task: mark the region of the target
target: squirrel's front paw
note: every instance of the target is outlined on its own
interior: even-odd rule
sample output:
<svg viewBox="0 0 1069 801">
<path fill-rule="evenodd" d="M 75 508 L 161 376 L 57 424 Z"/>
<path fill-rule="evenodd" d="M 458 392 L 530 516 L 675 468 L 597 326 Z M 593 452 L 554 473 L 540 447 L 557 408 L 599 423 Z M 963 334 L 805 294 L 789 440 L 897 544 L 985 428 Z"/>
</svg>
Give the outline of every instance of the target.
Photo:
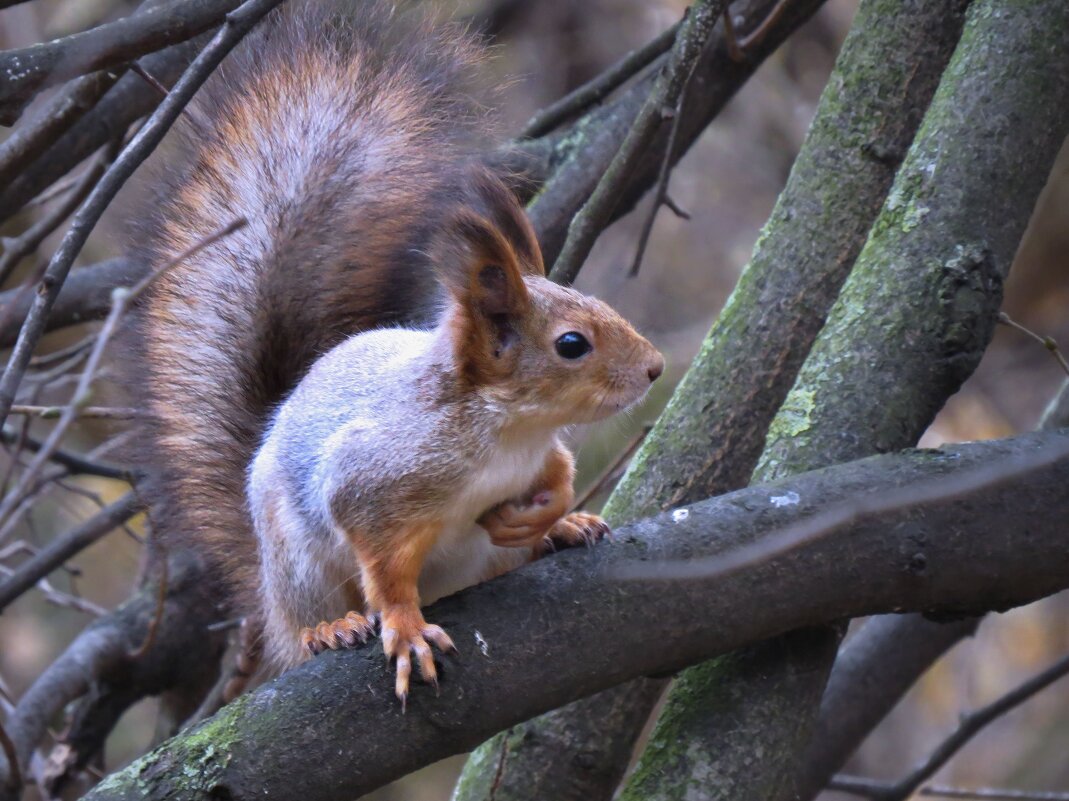
<svg viewBox="0 0 1069 801">
<path fill-rule="evenodd" d="M 514 547 L 535 546 L 548 534 L 561 517 L 565 509 L 552 491 L 544 491 L 535 495 L 531 502 L 526 504 L 510 501 L 500 504 L 487 512 L 477 521 L 488 533 L 493 544 L 502 547 Z"/>
<path fill-rule="evenodd" d="M 315 655 L 327 649 L 335 650 L 345 647 L 352 647 L 358 643 L 363 643 L 374 634 L 374 626 L 366 617 L 352 610 L 343 618 L 330 622 L 321 622 L 315 628 L 303 628 L 300 634 L 301 645 Z"/>
<path fill-rule="evenodd" d="M 395 693 L 404 707 L 408 695 L 412 658 L 416 657 L 423 680 L 437 687 L 437 673 L 428 640 L 444 652 L 457 650 L 451 639 L 440 626 L 426 623 L 418 607 L 401 606 L 383 610 L 381 617 L 381 635 L 384 651 L 388 659 L 396 660 Z"/>
<path fill-rule="evenodd" d="M 574 512 L 559 519 L 553 526 L 536 548 L 536 557 L 559 549 L 581 545 L 589 546 L 602 539 L 611 536 L 611 529 L 600 516 L 584 512 Z"/>
</svg>

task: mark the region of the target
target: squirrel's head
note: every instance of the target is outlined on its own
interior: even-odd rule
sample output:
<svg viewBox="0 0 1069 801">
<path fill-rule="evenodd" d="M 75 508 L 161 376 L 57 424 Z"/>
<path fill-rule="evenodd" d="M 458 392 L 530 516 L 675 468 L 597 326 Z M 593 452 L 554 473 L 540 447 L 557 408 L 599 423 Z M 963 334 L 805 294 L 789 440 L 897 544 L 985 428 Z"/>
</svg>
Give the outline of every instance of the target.
<svg viewBox="0 0 1069 801">
<path fill-rule="evenodd" d="M 623 318 L 603 302 L 547 280 L 538 243 L 524 211 L 502 181 L 482 173 L 476 178 L 471 198 L 457 208 L 437 242 L 435 257 L 453 302 L 446 319 L 461 380 L 503 402 L 520 423 L 556 426 L 595 421 L 607 417 L 639 401 L 664 369 L 664 357 Z"/>
</svg>

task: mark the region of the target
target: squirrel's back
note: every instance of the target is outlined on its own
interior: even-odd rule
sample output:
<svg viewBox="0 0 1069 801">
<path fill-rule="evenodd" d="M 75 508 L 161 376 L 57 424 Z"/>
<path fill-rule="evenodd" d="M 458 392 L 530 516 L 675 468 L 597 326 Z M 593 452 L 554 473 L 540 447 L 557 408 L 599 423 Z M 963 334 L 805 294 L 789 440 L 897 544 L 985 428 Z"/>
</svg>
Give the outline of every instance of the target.
<svg viewBox="0 0 1069 801">
<path fill-rule="evenodd" d="M 295 384 L 312 360 L 355 331 L 417 318 L 432 306 L 437 289 L 421 244 L 465 191 L 479 109 L 466 90 L 479 51 L 465 34 L 378 2 L 291 0 L 267 17 L 212 76 L 180 124 L 186 160 L 161 172 L 155 213 L 137 237 L 142 256 L 157 268 L 238 218 L 248 224 L 163 273 L 141 305 L 136 321 L 137 362 L 134 385 L 150 415 L 148 453 L 153 526 L 166 544 L 193 542 L 212 559 L 213 576 L 244 603 L 255 586 L 257 564 L 244 495 L 245 473 L 270 411 Z"/>
</svg>

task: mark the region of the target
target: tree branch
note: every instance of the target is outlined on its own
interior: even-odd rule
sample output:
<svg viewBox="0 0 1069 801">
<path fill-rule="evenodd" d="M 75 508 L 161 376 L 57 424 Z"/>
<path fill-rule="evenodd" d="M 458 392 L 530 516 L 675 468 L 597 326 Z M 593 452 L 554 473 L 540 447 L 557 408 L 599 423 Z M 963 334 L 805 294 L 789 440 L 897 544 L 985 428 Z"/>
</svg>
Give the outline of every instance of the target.
<svg viewBox="0 0 1069 801">
<path fill-rule="evenodd" d="M 957 614 L 1008 608 L 1056 591 L 1069 584 L 1069 555 L 1059 537 L 1069 505 L 1063 488 L 1069 477 L 1069 436 L 1058 433 L 876 457 L 737 492 L 689 507 L 686 515 L 664 515 L 620 529 L 615 543 L 584 551 L 564 552 L 433 605 L 427 617 L 446 626 L 460 649 L 457 657 L 446 657 L 440 698 L 428 687 L 417 687 L 404 715 L 390 693 L 391 676 L 378 648 L 327 653 L 237 701 L 198 728 L 171 741 L 104 782 L 87 797 L 95 799 L 291 798 L 296 775 L 304 801 L 355 797 L 437 759 L 466 750 L 486 736 L 540 712 L 635 677 L 673 670 L 779 632 L 831 620 L 898 609 Z M 828 506 L 895 487 L 925 487 L 945 477 L 996 463 L 1045 456 L 1055 446 L 1064 457 L 1047 467 L 969 496 L 915 510 L 907 507 L 860 525 L 840 527 L 794 551 L 711 581 L 618 583 L 610 574 L 629 564 L 707 555 L 749 543 Z M 770 498 L 796 493 L 798 504 L 777 506 Z"/>
<path fill-rule="evenodd" d="M 0 426 L 5 420 L 32 353 L 43 332 L 53 304 L 75 259 L 104 210 L 131 174 L 157 146 L 190 99 L 225 56 L 263 16 L 282 0 L 248 0 L 239 9 L 227 15 L 225 24 L 198 56 L 159 107 L 107 171 L 77 213 L 45 273 L 0 381 Z"/>
<path fill-rule="evenodd" d="M 662 123 L 677 106 L 701 56 L 704 52 L 726 4 L 726 0 L 696 0 L 681 24 L 668 57 L 628 132 L 587 201 L 571 220 L 565 242 L 548 277 L 562 284 L 572 284 L 598 237 L 607 225 L 620 198 L 620 192 L 629 180 L 634 164 L 649 146 Z"/>
<path fill-rule="evenodd" d="M 946 623 L 935 622 L 915 614 L 872 618 L 848 642 L 837 659 L 822 700 L 818 720 L 803 762 L 797 786 L 798 799 L 813 799 L 824 789 L 832 776 L 857 749 L 860 743 L 895 706 L 917 680 L 936 660 L 964 638 L 973 635 L 979 623 L 979 618 L 968 618 Z"/>
<path fill-rule="evenodd" d="M 224 636 L 209 629 L 219 614 L 206 588 L 202 566 L 197 556 L 182 552 L 170 556 L 168 571 L 169 581 L 162 617 L 157 615 L 157 587 L 149 583 L 119 608 L 93 623 L 53 662 L 20 699 L 7 724 L 25 773 L 30 755 L 47 733 L 48 726 L 68 703 L 81 698 L 74 711 L 72 726 L 63 740 L 79 758 L 79 768 L 100 749 L 107 734 L 124 711 L 139 698 L 179 687 L 209 685 L 217 672 Z M 159 618 L 159 627 L 150 649 L 138 655 L 137 648 L 145 642 L 150 625 Z M 0 801 L 16 801 L 19 795 L 0 792 Z M 7 773 L 0 762 L 0 780 Z"/>
<path fill-rule="evenodd" d="M 9 604 L 51 572 L 63 565 L 66 561 L 116 528 L 122 525 L 142 509 L 143 504 L 133 491 L 128 493 L 67 533 L 54 539 L 29 560 L 17 568 L 11 577 L 0 583 L 0 613 Z"/>
<path fill-rule="evenodd" d="M 924 781 L 930 778 L 955 754 L 977 734 L 990 723 L 1026 701 L 1069 673 L 1069 655 L 1065 655 L 1042 671 L 1006 693 L 991 703 L 962 716 L 955 730 L 934 748 L 930 754 L 906 776 L 896 782 L 888 784 L 849 777 L 835 777 L 829 784 L 830 788 L 881 801 L 903 801 L 914 793 Z"/>
<path fill-rule="evenodd" d="M 174 0 L 168 3 L 138 10 L 134 14 L 80 33 L 21 49 L 0 52 L 0 71 L 8 77 L 0 86 L 0 124 L 11 125 L 17 120 L 23 107 L 41 90 L 89 72 L 116 67 L 143 55 L 192 38 L 219 24 L 227 14 L 240 4 L 240 0 Z"/>
</svg>

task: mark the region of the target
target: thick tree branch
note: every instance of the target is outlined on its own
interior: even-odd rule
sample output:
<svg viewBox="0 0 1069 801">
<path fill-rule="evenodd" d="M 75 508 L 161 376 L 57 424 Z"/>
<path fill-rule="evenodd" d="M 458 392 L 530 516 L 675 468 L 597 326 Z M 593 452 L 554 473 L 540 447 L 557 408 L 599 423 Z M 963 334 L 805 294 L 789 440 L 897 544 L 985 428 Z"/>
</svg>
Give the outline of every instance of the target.
<svg viewBox="0 0 1069 801">
<path fill-rule="evenodd" d="M 0 53 L 0 71 L 8 77 L 0 86 L 0 124 L 13 125 L 26 103 L 40 90 L 86 73 L 118 66 L 146 54 L 192 38 L 219 24 L 227 14 L 240 4 L 240 0 L 174 0 L 168 3 L 142 9 L 131 15 L 86 31 L 30 47 Z"/>
<path fill-rule="evenodd" d="M 460 649 L 457 658 L 446 657 L 440 697 L 429 687 L 417 687 L 404 715 L 390 692 L 392 679 L 378 647 L 326 654 L 228 706 L 202 726 L 170 742 L 99 785 L 90 799 L 290 798 L 298 775 L 304 801 L 355 797 L 432 761 L 466 750 L 486 736 L 542 711 L 635 677 L 672 670 L 787 629 L 895 609 L 966 615 L 1028 602 L 1069 585 L 1069 555 L 1060 538 L 1069 504 L 1063 489 L 1069 477 L 1069 435 L 1055 433 L 872 458 L 741 491 L 689 507 L 686 515 L 664 515 L 620 529 L 616 542 L 588 551 L 564 552 L 434 605 L 427 617 L 447 627 Z M 904 486 L 925 488 L 947 476 L 1045 457 L 1047 466 L 946 503 L 909 508 L 837 529 L 790 552 L 709 581 L 621 583 L 611 575 L 631 563 L 705 556 L 747 544 L 834 504 Z M 797 505 L 773 503 L 788 492 L 798 495 Z M 1053 446 L 1063 458 L 1051 463 Z"/>
<path fill-rule="evenodd" d="M 125 709 L 146 694 L 157 694 L 176 687 L 204 685 L 214 679 L 223 644 L 223 636 L 208 629 L 219 614 L 206 588 L 200 561 L 186 552 L 171 556 L 168 571 L 169 579 L 162 617 L 157 616 L 157 585 L 149 583 L 123 605 L 87 628 L 21 697 L 9 720 L 9 731 L 25 770 L 32 752 L 46 734 L 49 725 L 68 703 L 81 698 L 65 743 L 80 757 L 79 767 L 101 748 L 103 741 Z M 149 649 L 139 654 L 154 620 L 158 629 Z M 0 801 L 16 801 L 19 795 L 0 792 Z M 4 763 L 0 763 L 0 778 L 7 774 Z"/>
</svg>

